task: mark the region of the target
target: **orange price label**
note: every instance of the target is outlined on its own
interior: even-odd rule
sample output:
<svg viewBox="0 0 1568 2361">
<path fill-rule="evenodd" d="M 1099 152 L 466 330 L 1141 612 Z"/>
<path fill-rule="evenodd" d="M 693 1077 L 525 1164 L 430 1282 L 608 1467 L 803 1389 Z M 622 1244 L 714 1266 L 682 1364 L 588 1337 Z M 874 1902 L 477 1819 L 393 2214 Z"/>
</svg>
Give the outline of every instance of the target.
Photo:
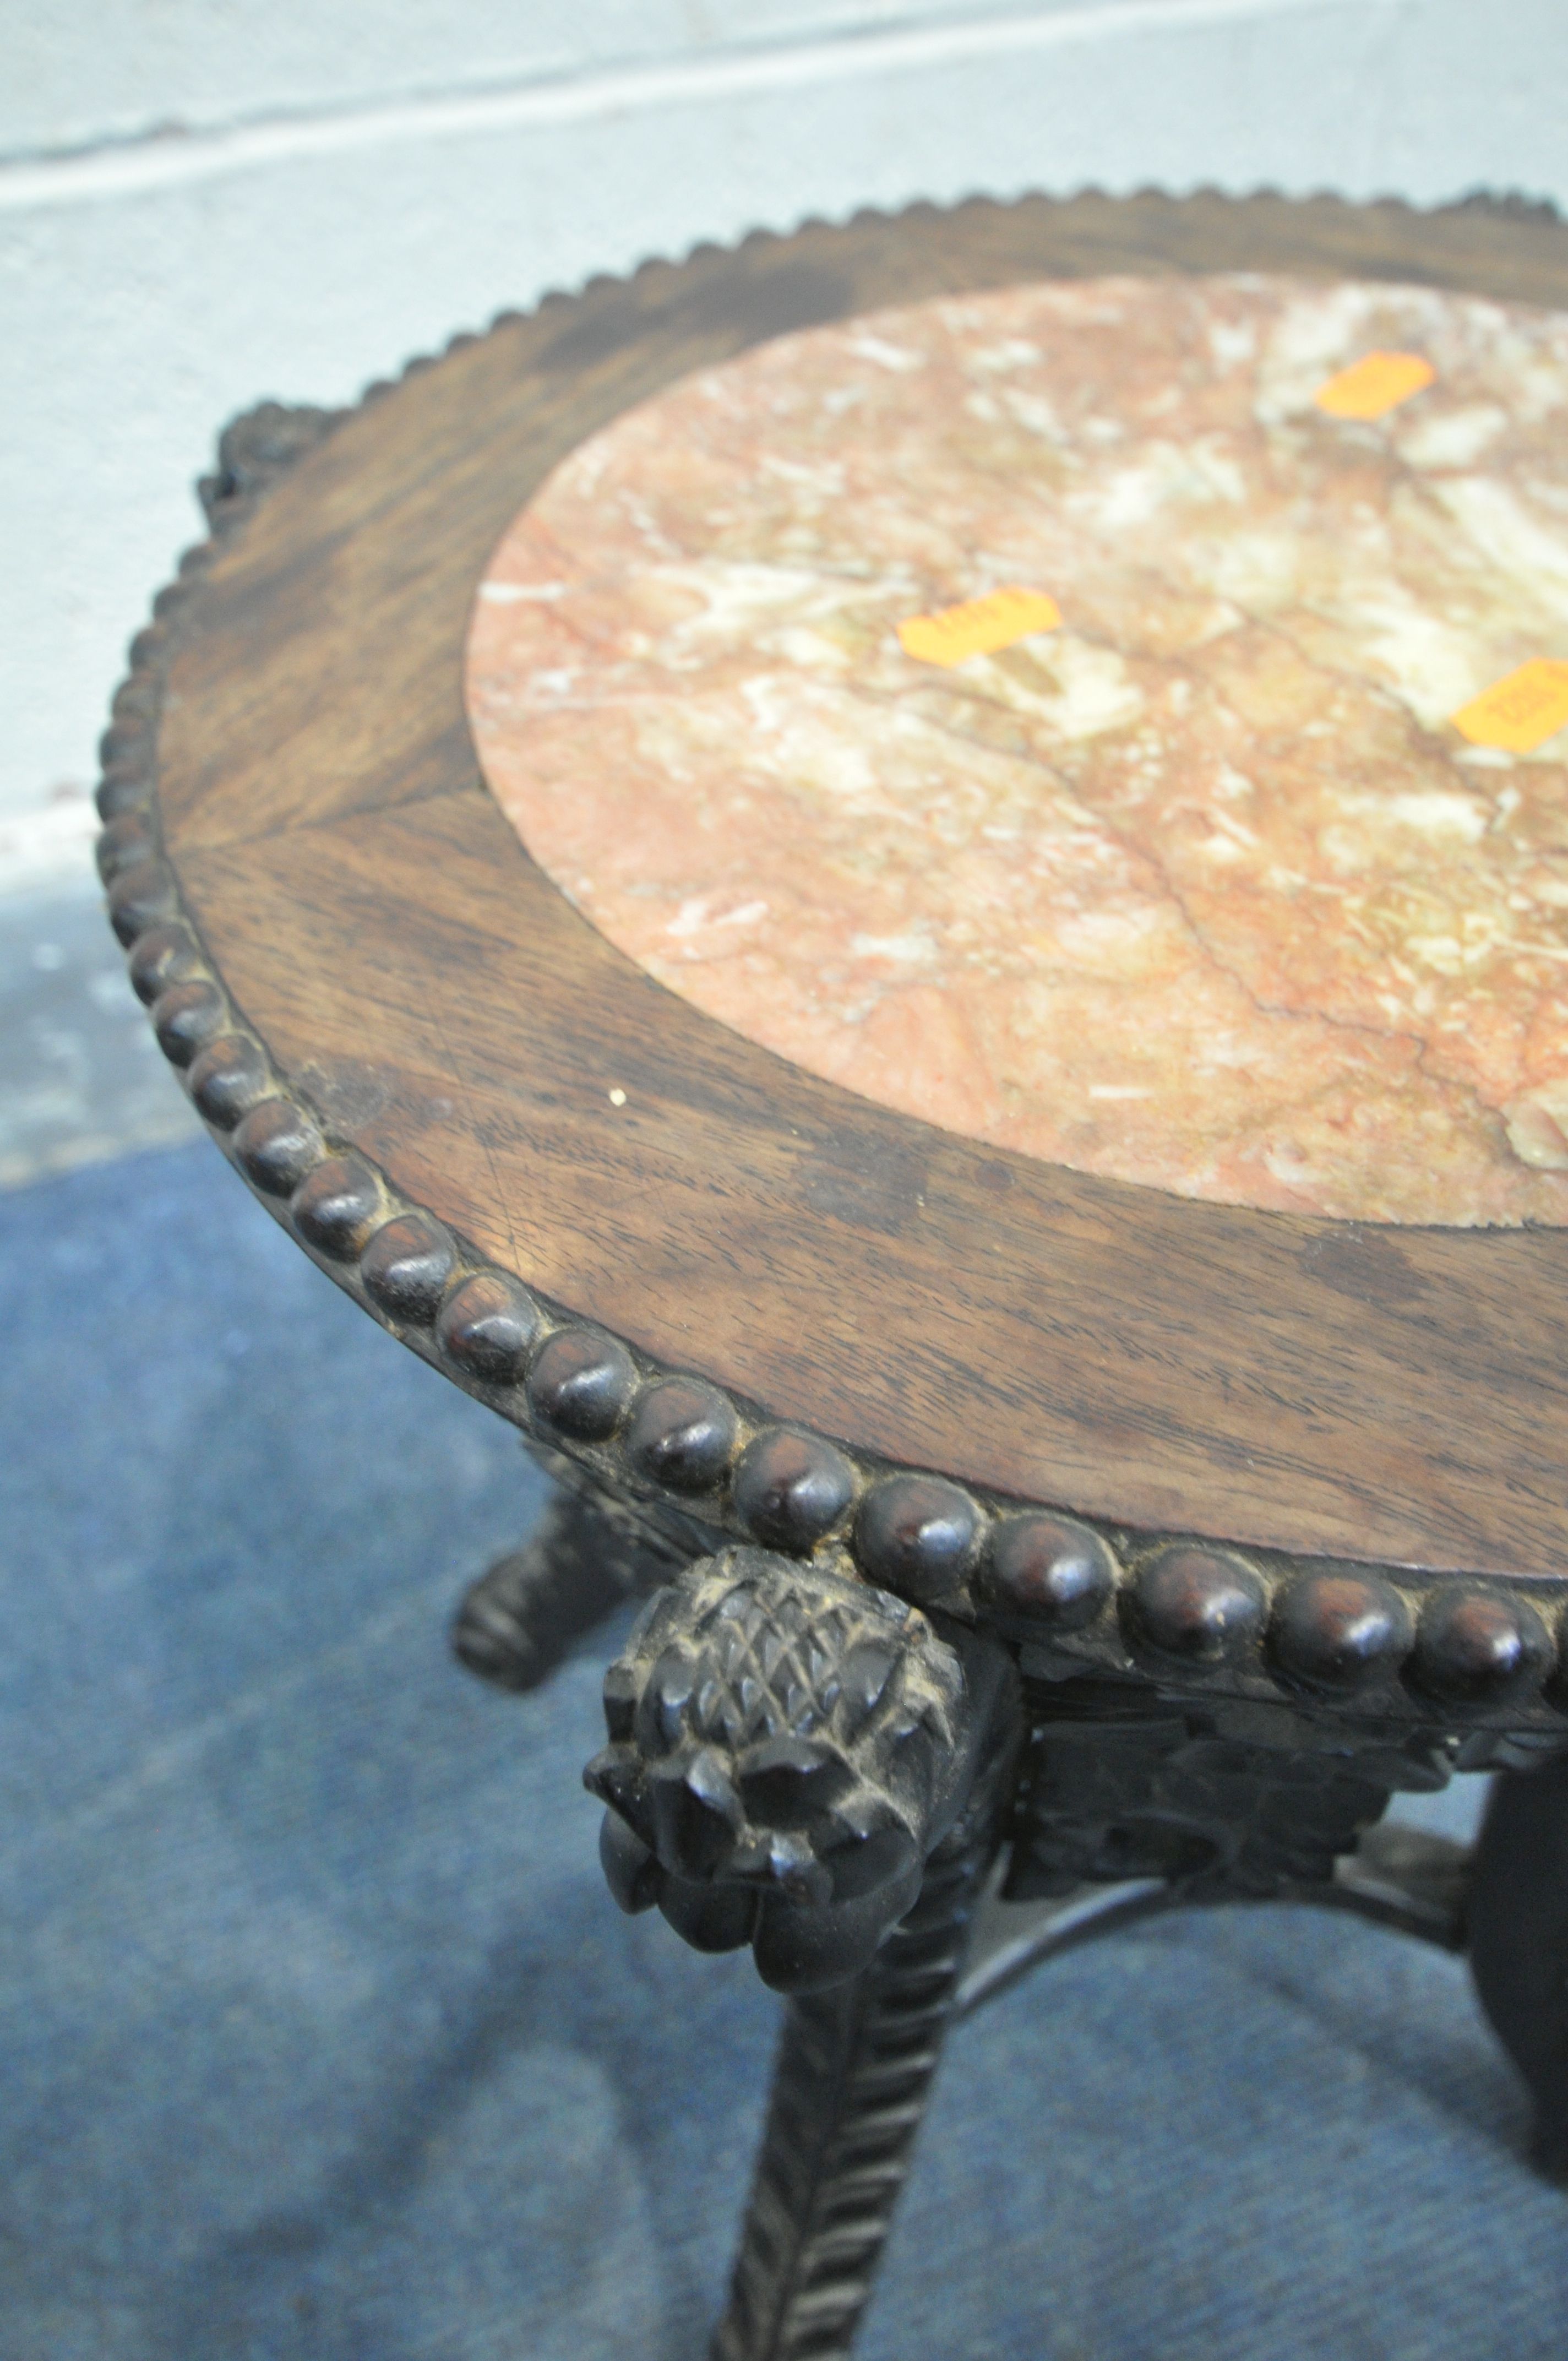
<svg viewBox="0 0 1568 2361">
<path fill-rule="evenodd" d="M 1538 657 L 1518 667 L 1450 717 L 1453 727 L 1471 743 L 1520 753 L 1531 752 L 1568 724 L 1568 661 Z"/>
<path fill-rule="evenodd" d="M 1018 587 L 1009 587 L 931 614 L 910 617 L 898 623 L 898 636 L 905 652 L 920 662 L 950 667 L 975 654 L 996 653 L 1030 635 L 1057 629 L 1063 620 L 1058 603 L 1047 595 Z"/>
<path fill-rule="evenodd" d="M 1435 381 L 1436 370 L 1420 354 L 1378 351 L 1370 352 L 1327 380 L 1313 396 L 1317 406 L 1330 415 L 1347 420 L 1376 421 Z"/>
</svg>

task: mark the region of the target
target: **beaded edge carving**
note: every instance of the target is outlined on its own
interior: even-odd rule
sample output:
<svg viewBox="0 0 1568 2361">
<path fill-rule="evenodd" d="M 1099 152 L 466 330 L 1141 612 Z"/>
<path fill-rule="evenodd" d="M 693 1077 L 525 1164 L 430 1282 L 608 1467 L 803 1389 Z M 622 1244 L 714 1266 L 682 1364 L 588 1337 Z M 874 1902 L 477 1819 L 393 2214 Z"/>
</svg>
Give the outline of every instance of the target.
<svg viewBox="0 0 1568 2361">
<path fill-rule="evenodd" d="M 157 742 L 164 685 L 181 620 L 219 549 L 282 473 L 323 441 L 345 412 L 266 403 L 234 422 L 220 438 L 217 472 L 197 487 L 213 537 L 187 552 L 135 641 L 101 745 L 99 866 L 137 994 L 148 1005 L 159 1041 L 215 1139 L 263 1202 L 325 1271 L 403 1343 L 509 1421 L 572 1457 L 609 1492 L 665 1503 L 716 1545 L 730 1535 L 861 1578 L 922 1607 L 984 1626 L 1022 1650 L 1024 1668 L 1053 1680 L 1080 1675 L 1139 1676 L 1170 1691 L 1347 1708 L 1372 1720 L 1561 1733 L 1568 1710 L 1568 1621 L 1557 1600 L 1526 1579 L 1426 1575 L 1103 1525 L 892 1465 L 791 1424 L 701 1378 L 664 1368 L 483 1258 L 434 1215 L 408 1201 L 282 1077 L 220 982 L 162 851 L 157 802 Z M 760 232 L 745 247 L 779 242 Z"/>
</svg>

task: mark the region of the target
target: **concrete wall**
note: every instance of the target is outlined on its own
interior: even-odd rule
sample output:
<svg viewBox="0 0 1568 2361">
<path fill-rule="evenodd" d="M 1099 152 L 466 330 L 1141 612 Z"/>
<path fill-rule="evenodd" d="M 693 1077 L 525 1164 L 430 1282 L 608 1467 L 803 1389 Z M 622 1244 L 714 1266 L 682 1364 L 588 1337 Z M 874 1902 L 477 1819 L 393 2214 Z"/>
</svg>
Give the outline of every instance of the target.
<svg viewBox="0 0 1568 2361">
<path fill-rule="evenodd" d="M 5 563 L 0 586 L 0 892 L 83 875 L 93 743 L 125 642 L 196 522 L 187 489 L 224 418 L 264 394 L 340 402 L 405 357 L 543 290 L 751 227 L 971 192 L 1201 183 L 1446 199 L 1483 183 L 1568 198 L 1568 21 L 1558 0 L 1060 0 L 1014 6 L 929 0 L 583 0 L 570 7 L 484 0 L 14 0 L 0 16 L 0 390 Z"/>
</svg>

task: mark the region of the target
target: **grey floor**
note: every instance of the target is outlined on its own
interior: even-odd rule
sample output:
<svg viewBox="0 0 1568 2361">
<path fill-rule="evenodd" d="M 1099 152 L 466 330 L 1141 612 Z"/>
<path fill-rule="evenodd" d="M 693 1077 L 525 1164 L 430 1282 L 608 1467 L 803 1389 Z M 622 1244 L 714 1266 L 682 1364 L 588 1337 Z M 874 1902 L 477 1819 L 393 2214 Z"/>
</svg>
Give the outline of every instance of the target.
<svg viewBox="0 0 1568 2361">
<path fill-rule="evenodd" d="M 599 1642 L 532 1701 L 495 1697 L 449 1664 L 444 1626 L 464 1580 L 524 1529 L 540 1494 L 509 1433 L 378 1334 L 288 1244 L 203 1142 L 77 1170 L 0 1198 L 0 2354 L 13 2361 L 674 2361 L 697 2355 L 721 2290 L 777 2016 L 745 1959 L 698 1960 L 656 1919 L 621 1920 L 602 1892 L 579 1765 L 597 1742 Z M 864 2342 L 867 2361 L 1196 2361 L 1557 2356 L 1568 2285 L 1568 2201 L 1530 2175 L 1522 2094 L 1475 2013 L 1461 1964 L 1341 1920 L 1269 1910 L 1162 1922 L 1049 1966 L 959 2031 Z"/>
</svg>

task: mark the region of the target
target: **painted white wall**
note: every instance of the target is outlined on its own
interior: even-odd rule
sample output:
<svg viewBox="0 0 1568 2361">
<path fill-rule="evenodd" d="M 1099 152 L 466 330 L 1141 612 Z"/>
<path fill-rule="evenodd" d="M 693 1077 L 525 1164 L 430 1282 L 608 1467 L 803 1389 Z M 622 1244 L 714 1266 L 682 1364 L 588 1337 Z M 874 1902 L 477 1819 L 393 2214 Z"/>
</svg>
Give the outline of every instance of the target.
<svg viewBox="0 0 1568 2361">
<path fill-rule="evenodd" d="M 197 522 L 188 489 L 225 418 L 265 395 L 334 402 L 506 305 L 707 239 L 916 199 L 1160 184 L 1450 199 L 1482 184 L 1568 200 L 1568 14 L 1555 0 L 1036 0 L 1033 6 L 886 0 L 579 0 L 573 9 L 488 0 L 13 0 L 0 16 L 0 891 L 84 872 L 93 743 L 127 638 Z"/>
<path fill-rule="evenodd" d="M 810 40 L 864 29 L 960 19 L 976 12 L 950 0 L 589 0 L 588 5 L 498 5 L 498 0 L 375 0 L 375 5 L 247 5 L 247 0 L 103 0 L 68 11 L 52 3 L 17 13 L 9 47 L 17 69 L 0 93 L 0 148 L 48 152 L 168 126 L 213 126 L 276 111 L 292 113 L 581 73 L 598 67 L 723 54 L 748 44 Z M 1080 0 L 1011 0 L 1011 14 L 1046 13 Z"/>
</svg>

